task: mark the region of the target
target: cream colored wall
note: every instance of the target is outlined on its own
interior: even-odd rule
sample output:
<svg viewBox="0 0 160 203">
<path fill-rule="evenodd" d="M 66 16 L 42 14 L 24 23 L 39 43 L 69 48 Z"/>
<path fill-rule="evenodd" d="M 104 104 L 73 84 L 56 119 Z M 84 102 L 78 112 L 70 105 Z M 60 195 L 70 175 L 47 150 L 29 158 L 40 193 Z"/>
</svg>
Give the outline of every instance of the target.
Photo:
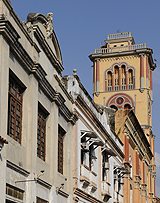
<svg viewBox="0 0 160 203">
<path fill-rule="evenodd" d="M 108 44 L 108 47 L 111 48 L 115 47 L 116 44 L 116 47 L 122 47 L 120 46 L 123 45 L 122 48 L 124 46 L 128 46 L 128 42 L 124 41 L 123 43 L 123 41 L 121 42 L 117 43 L 119 42 L 113 43 Z"/>
<path fill-rule="evenodd" d="M 99 84 L 100 90 L 98 95 L 94 95 L 94 101 L 98 104 L 106 105 L 106 104 L 110 97 L 118 93 L 124 93 L 128 95 L 133 99 L 134 103 L 136 103 L 135 108 L 135 112 L 138 119 L 141 125 L 148 125 L 148 95 L 146 87 L 146 69 L 144 69 L 144 86 L 145 88 L 143 92 L 140 91 L 140 57 L 138 56 L 125 56 L 121 57 L 117 57 L 102 59 L 99 60 L 99 70 L 100 80 Z M 115 64 L 119 64 L 123 63 L 124 61 L 129 66 L 134 68 L 135 70 L 135 89 L 131 90 L 121 91 L 116 91 L 106 92 L 105 89 L 105 71 L 107 70 Z M 146 67 L 146 61 L 144 64 L 144 67 Z"/>
</svg>

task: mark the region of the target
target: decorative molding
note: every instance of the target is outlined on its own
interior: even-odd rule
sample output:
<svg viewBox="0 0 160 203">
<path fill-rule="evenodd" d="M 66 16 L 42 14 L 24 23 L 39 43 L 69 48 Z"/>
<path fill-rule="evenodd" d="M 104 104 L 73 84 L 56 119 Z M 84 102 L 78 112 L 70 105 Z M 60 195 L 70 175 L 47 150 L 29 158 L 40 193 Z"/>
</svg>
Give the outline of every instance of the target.
<svg viewBox="0 0 160 203">
<path fill-rule="evenodd" d="M 62 190 L 59 190 L 58 193 L 59 194 L 64 197 L 67 198 L 69 197 L 69 194 Z"/>
<path fill-rule="evenodd" d="M 61 73 L 63 70 L 64 69 L 61 63 L 56 57 L 52 50 L 46 41 L 44 36 L 43 34 L 37 25 L 34 25 L 34 32 L 35 36 L 37 39 L 37 40 L 39 43 L 42 49 L 52 64 L 59 74 L 61 74 Z"/>
<path fill-rule="evenodd" d="M 45 78 L 46 74 L 47 75 L 43 68 L 39 63 L 35 63 L 33 69 L 32 67 L 32 72 L 38 80 L 43 80 L 41 79 Z"/>
<path fill-rule="evenodd" d="M 66 101 L 62 95 L 60 94 L 62 93 L 58 93 L 56 92 L 54 96 L 54 97 L 53 101 L 59 106 L 61 107 L 65 102 Z"/>
<path fill-rule="evenodd" d="M 100 200 L 95 197 L 94 197 L 87 193 L 78 188 L 77 187 L 74 193 L 76 195 L 79 197 L 80 197 L 90 202 L 91 203 L 102 203 L 104 202 Z"/>
<path fill-rule="evenodd" d="M 149 54 L 151 55 L 153 51 L 151 50 L 153 49 L 147 48 L 142 48 L 144 49 L 134 50 L 122 52 L 107 53 L 103 54 L 99 53 L 98 54 L 94 53 L 90 54 L 89 57 L 91 61 L 94 61 L 97 57 L 103 59 L 101 58 L 119 57 L 126 56 L 135 55 L 139 55 L 140 53 Z"/>
<path fill-rule="evenodd" d="M 25 28 L 23 23 L 21 22 L 16 14 L 13 9 L 9 0 L 2 0 L 4 4 L 5 4 L 9 11 L 11 16 L 12 16 L 15 21 L 21 30 L 32 46 L 34 46 L 34 48 L 38 51 L 36 52 L 40 52 L 40 51 L 38 47 L 32 39 Z M 3 14 L 2 15 L 6 18 L 8 17 Z"/>
<path fill-rule="evenodd" d="M 70 122 L 74 125 L 78 119 L 78 117 L 74 114 L 73 114 L 64 104 L 60 106 L 59 109 L 60 114 L 68 121 L 66 122 Z"/>
<path fill-rule="evenodd" d="M 7 167 L 13 170 L 26 177 L 28 177 L 30 173 L 21 167 L 20 167 L 17 165 L 13 163 L 8 160 L 7 159 L 7 164 L 6 162 Z"/>
<path fill-rule="evenodd" d="M 39 85 L 42 90 L 44 93 L 50 100 L 52 103 L 54 101 L 54 97 L 56 93 L 56 92 L 52 86 L 50 84 L 44 77 L 43 79 L 39 81 Z"/>
<path fill-rule="evenodd" d="M 46 188 L 50 190 L 52 186 L 52 185 L 43 180 L 38 178 L 36 182 Z"/>
</svg>

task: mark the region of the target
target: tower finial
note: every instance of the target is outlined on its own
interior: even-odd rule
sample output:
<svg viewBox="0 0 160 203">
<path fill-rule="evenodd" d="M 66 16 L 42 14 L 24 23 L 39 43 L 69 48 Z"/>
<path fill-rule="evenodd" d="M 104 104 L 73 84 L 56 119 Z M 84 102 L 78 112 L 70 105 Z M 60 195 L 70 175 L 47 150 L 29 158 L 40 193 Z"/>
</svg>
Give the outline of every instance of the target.
<svg viewBox="0 0 160 203">
<path fill-rule="evenodd" d="M 77 69 L 75 69 L 77 68 L 73 69 L 73 74 L 74 76 L 77 75 Z"/>
</svg>

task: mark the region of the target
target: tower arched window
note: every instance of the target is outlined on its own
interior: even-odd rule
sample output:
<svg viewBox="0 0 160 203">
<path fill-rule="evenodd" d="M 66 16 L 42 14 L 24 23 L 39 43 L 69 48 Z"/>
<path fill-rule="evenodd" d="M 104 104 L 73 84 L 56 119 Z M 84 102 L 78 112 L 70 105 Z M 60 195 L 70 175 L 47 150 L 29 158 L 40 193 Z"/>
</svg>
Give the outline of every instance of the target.
<svg viewBox="0 0 160 203">
<path fill-rule="evenodd" d="M 129 89 L 133 89 L 134 85 L 134 80 L 133 71 L 134 70 L 130 69 L 128 71 L 128 87 Z"/>
<path fill-rule="evenodd" d="M 105 80 L 105 89 L 109 91 L 112 91 L 112 73 L 113 72 L 109 71 L 106 73 Z"/>
<path fill-rule="evenodd" d="M 116 110 L 117 112 L 118 108 L 114 105 L 111 105 L 110 108 L 112 108 Z"/>
<path fill-rule="evenodd" d="M 122 65 L 121 70 L 121 80 L 122 90 L 126 90 L 126 69 L 125 65 Z"/>
<path fill-rule="evenodd" d="M 124 107 L 125 110 L 128 110 L 132 108 L 130 104 L 125 104 Z"/>
<path fill-rule="evenodd" d="M 115 85 L 115 91 L 118 90 L 119 90 L 119 67 L 117 66 L 115 66 L 114 71 Z"/>
</svg>

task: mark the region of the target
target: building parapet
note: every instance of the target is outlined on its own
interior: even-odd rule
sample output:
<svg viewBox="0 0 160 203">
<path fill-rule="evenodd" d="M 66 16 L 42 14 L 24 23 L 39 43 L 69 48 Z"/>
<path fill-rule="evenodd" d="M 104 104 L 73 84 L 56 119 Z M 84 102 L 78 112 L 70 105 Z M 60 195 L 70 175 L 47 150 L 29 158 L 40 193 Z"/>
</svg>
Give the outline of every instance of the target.
<svg viewBox="0 0 160 203">
<path fill-rule="evenodd" d="M 147 44 L 145 43 L 141 43 L 143 44 L 135 44 L 126 46 L 122 46 L 118 47 L 119 46 L 115 47 L 105 48 L 101 48 L 95 49 L 94 54 L 103 54 L 114 53 L 119 52 L 132 51 L 136 50 L 145 49 L 147 48 Z"/>
<path fill-rule="evenodd" d="M 120 39 L 125 38 L 132 37 L 132 33 L 130 32 L 121 32 L 119 33 L 110 34 L 107 36 L 107 40 Z"/>
</svg>

